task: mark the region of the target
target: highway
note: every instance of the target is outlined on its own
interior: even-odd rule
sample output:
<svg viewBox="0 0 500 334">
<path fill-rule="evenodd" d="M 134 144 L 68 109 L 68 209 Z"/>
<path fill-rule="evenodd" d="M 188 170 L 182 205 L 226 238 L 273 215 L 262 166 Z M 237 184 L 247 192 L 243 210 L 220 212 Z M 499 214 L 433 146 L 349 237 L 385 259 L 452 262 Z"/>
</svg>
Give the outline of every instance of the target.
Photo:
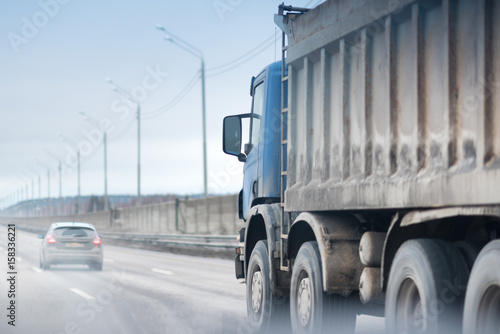
<svg viewBox="0 0 500 334">
<path fill-rule="evenodd" d="M 16 244 L 15 327 L 8 325 L 8 308 L 12 299 L 7 296 L 10 288 L 7 261 L 7 228 L 0 225 L 0 308 L 1 312 L 0 333 L 40 333 L 44 334 L 111 333 L 250 333 L 246 319 L 245 285 L 237 283 L 234 274 L 233 262 L 229 260 L 187 256 L 106 245 L 107 240 L 103 239 L 104 267 L 102 272 L 91 271 L 84 265 L 54 266 L 49 270 L 43 271 L 39 269 L 39 250 L 40 240 L 33 234 L 17 231 Z M 355 333 L 383 333 L 384 322 L 382 318 L 359 316 Z"/>
</svg>

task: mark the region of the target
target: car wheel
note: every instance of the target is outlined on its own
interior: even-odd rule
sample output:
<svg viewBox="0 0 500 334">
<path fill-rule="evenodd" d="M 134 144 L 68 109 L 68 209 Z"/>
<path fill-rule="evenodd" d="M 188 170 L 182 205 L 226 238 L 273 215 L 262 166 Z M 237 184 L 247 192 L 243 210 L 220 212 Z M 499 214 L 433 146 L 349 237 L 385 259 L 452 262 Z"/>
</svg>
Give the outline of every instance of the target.
<svg viewBox="0 0 500 334">
<path fill-rule="evenodd" d="M 399 248 L 390 269 L 386 298 L 386 326 L 388 333 L 424 333 L 428 334 L 449 333 L 461 333 L 463 304 L 468 277 L 467 263 L 457 246 L 445 241 L 429 239 L 408 240 Z"/>
<path fill-rule="evenodd" d="M 267 243 L 264 241 L 259 241 L 253 249 L 248 266 L 246 295 L 248 320 L 253 331 L 260 333 L 273 333 L 280 329 L 286 328 L 289 324 L 289 309 L 288 298 L 284 296 L 279 296 L 271 294 L 270 267 Z"/>
<path fill-rule="evenodd" d="M 39 262 L 40 262 L 39 264 L 41 269 L 45 270 L 49 270 L 50 268 L 50 264 L 46 262 L 45 257 L 43 254 L 41 254 Z"/>
<path fill-rule="evenodd" d="M 500 323 L 500 239 L 489 243 L 480 253 L 475 262 L 472 270 L 466 295 L 464 310 L 464 334 L 482 334 L 499 333 Z"/>
<path fill-rule="evenodd" d="M 346 297 L 338 295 L 328 295 L 323 291 L 321 259 L 317 242 L 306 242 L 301 246 L 292 269 L 290 305 L 291 318 L 293 333 L 354 333 L 356 322 L 356 311 L 354 299 L 351 297 Z"/>
<path fill-rule="evenodd" d="M 98 271 L 102 271 L 103 267 L 103 263 L 101 262 L 99 262 L 94 265 L 94 270 Z"/>
</svg>

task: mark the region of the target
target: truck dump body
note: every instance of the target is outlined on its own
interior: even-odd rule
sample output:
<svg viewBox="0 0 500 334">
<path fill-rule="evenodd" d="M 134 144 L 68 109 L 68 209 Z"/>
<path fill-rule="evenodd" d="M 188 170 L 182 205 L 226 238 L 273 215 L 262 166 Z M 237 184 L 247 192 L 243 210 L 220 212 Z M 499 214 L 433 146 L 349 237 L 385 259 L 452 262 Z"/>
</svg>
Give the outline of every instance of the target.
<svg viewBox="0 0 500 334">
<path fill-rule="evenodd" d="M 384 209 L 496 204 L 500 203 L 500 1 L 474 0 L 446 1 L 362 1 L 340 0 L 329 1 L 289 22 L 285 27 L 288 38 L 288 110 L 287 189 L 285 193 L 285 211 L 306 211 Z"/>
</svg>

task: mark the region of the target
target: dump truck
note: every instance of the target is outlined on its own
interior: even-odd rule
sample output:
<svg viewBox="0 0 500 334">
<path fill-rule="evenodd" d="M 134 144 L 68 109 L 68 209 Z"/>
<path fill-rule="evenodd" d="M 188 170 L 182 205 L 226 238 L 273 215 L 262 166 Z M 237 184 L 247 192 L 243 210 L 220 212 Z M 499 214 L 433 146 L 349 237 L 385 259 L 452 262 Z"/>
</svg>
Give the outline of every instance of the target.
<svg viewBox="0 0 500 334">
<path fill-rule="evenodd" d="M 354 333 L 358 314 L 384 315 L 387 333 L 498 333 L 500 323 L 500 1 L 482 0 L 329 0 L 312 9 L 280 5 L 274 21 L 283 30 L 282 61 L 269 65 L 251 81 L 252 106 L 249 113 L 225 117 L 223 127 L 223 151 L 244 162 L 243 188 L 239 198 L 239 213 L 245 224 L 240 233 L 235 266 L 237 279 L 246 283 L 248 322 L 256 332 L 271 332 L 289 325 L 294 333 Z"/>
</svg>

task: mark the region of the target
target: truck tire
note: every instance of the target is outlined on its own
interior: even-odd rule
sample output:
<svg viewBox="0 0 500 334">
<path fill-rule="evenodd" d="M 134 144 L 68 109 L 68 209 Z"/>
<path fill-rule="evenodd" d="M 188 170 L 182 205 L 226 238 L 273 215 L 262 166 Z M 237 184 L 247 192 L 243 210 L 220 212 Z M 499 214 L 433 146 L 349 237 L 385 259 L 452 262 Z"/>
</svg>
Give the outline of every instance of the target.
<svg viewBox="0 0 500 334">
<path fill-rule="evenodd" d="M 468 270 L 466 261 L 456 246 L 451 243 L 439 240 L 425 239 L 408 240 L 400 247 L 391 266 L 386 295 L 386 328 L 388 333 L 424 333 L 428 334 L 449 333 L 461 333 L 463 306 L 468 277 Z"/>
<path fill-rule="evenodd" d="M 457 246 L 465 260 L 467 264 L 470 273 L 474 264 L 475 261 L 480 252 L 485 245 L 485 243 L 483 242 L 459 241 L 454 244 Z"/>
<path fill-rule="evenodd" d="M 323 290 L 321 260 L 317 242 L 306 242 L 301 246 L 294 264 L 292 273 L 291 286 L 290 308 L 293 333 L 297 334 L 310 333 L 354 333 L 356 322 L 356 312 L 352 298 L 335 295 L 327 295 Z"/>
<path fill-rule="evenodd" d="M 480 334 L 499 333 L 500 323 L 500 239 L 489 243 L 480 253 L 474 264 L 469 281 L 466 296 L 464 310 L 464 323 L 463 321 L 464 334 Z"/>
<path fill-rule="evenodd" d="M 289 305 L 288 298 L 284 296 L 273 295 L 271 291 L 270 270 L 268 247 L 266 241 L 258 241 L 253 250 L 249 262 L 247 275 L 246 296 L 248 320 L 253 332 L 258 333 L 273 333 L 284 328 L 289 327 Z"/>
</svg>

